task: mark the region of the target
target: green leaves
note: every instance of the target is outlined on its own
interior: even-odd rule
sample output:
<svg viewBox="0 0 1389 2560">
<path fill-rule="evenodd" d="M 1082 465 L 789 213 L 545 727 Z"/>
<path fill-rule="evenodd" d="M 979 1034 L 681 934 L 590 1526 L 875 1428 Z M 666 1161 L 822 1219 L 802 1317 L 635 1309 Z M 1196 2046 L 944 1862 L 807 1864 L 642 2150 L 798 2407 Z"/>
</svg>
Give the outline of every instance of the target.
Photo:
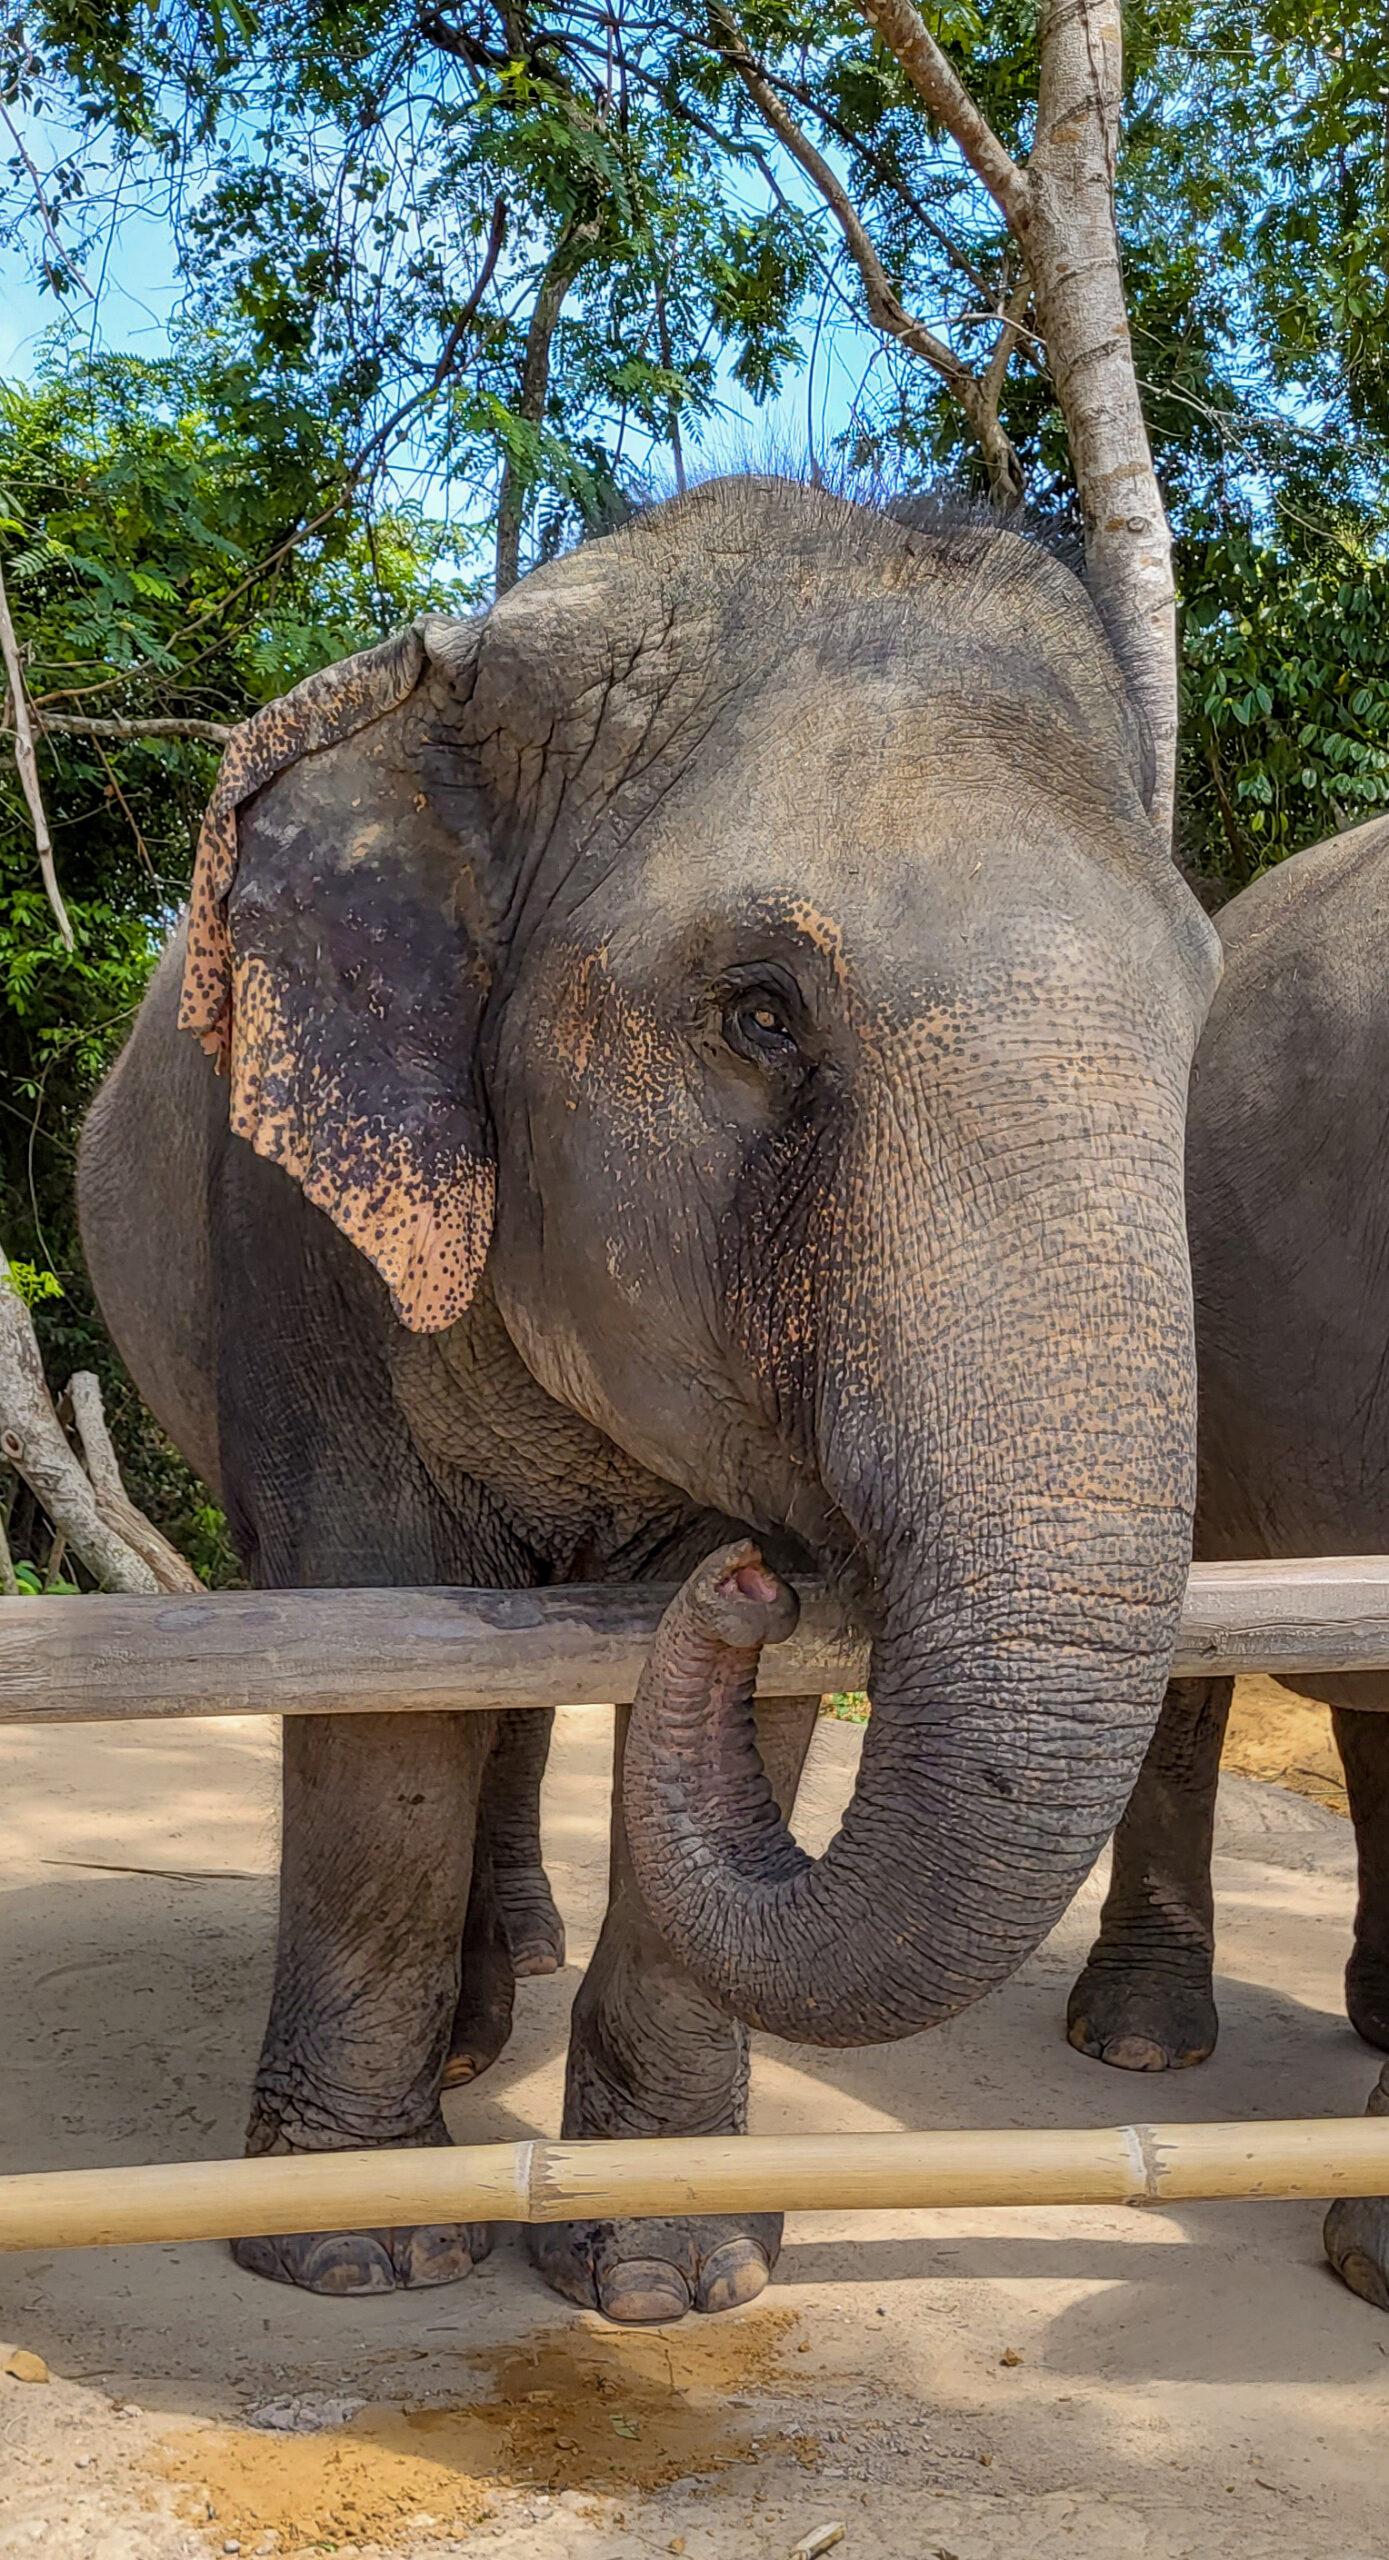
<svg viewBox="0 0 1389 2560">
<path fill-rule="evenodd" d="M 1380 550 L 1353 550 L 1345 539 L 1293 562 L 1277 546 L 1232 529 L 1184 550 L 1183 708 L 1185 739 L 1182 839 L 1187 860 L 1234 886 L 1303 845 L 1389 805 L 1389 561 Z"/>
<path fill-rule="evenodd" d="M 427 605 L 465 608 L 471 599 L 439 529 L 400 511 L 375 520 L 331 512 L 309 543 L 282 548 L 341 482 L 341 446 L 331 426 L 289 402 L 280 406 L 243 369 L 192 345 L 175 359 L 85 358 L 74 344 L 33 389 L 0 386 L 0 553 L 32 696 L 60 717 L 238 719 L 315 668 L 365 645 Z M 0 753 L 0 1233 L 13 1253 L 59 1380 L 81 1365 L 99 1369 L 137 1500 L 213 1579 L 225 1579 L 233 1564 L 217 1517 L 121 1380 L 93 1311 L 75 1232 L 72 1164 L 81 1112 L 124 1037 L 186 886 L 199 819 L 216 772 L 216 749 L 181 737 L 85 738 L 50 730 L 39 737 L 40 775 L 77 948 L 65 954 L 38 878 L 33 832 L 9 752 Z"/>
<path fill-rule="evenodd" d="M 61 1297 L 65 1294 L 56 1274 L 31 1263 L 11 1260 L 5 1273 L 0 1275 L 0 1285 L 10 1287 L 26 1307 L 32 1308 L 42 1300 Z"/>
</svg>

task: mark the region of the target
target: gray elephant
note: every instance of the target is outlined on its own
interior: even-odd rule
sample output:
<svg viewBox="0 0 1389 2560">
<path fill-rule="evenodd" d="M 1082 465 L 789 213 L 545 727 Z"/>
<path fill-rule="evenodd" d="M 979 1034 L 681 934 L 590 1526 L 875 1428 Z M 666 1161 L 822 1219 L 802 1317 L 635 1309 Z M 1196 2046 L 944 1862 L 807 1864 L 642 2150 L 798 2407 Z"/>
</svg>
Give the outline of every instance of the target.
<svg viewBox="0 0 1389 2560">
<path fill-rule="evenodd" d="M 1197 1553 L 1208 1560 L 1384 1552 L 1389 1546 L 1389 1024 L 1384 951 L 1389 905 L 1389 820 L 1377 819 L 1286 861 L 1236 898 L 1217 919 L 1226 966 L 1199 1050 L 1191 1096 L 1188 1191 L 1201 1405 Z M 1217 1774 L 1233 1684 L 1225 1679 L 1174 1684 L 1116 1842 L 1113 1880 L 1096 1944 L 1070 1998 L 1070 2038 L 1082 2051 L 1125 2068 L 1152 2070 L 1201 2062 L 1216 2043 L 1210 1865 Z M 1389 2052 L 1389 1671 L 1289 1679 L 1284 1685 L 1331 1707 L 1357 1838 L 1360 1897 L 1345 1986 L 1350 2020 L 1368 2043 Z M 1327 2219 L 1327 2252 L 1352 2288 L 1389 2311 L 1389 2202 L 1338 2202 Z M 1389 2071 L 1370 2104 L 1389 2114 Z"/>
<path fill-rule="evenodd" d="M 1219 966 L 1216 938 L 1149 825 L 1146 740 L 1082 586 L 1046 552 L 992 526 L 906 523 L 785 482 L 710 484 L 531 576 L 476 622 L 440 619 L 311 680 L 237 733 L 202 835 L 184 954 L 171 950 L 84 1134 L 79 1197 L 90 1268 L 112 1331 L 157 1415 L 222 1497 L 250 1572 L 264 1585 L 485 1584 L 684 1577 L 733 1539 L 760 1539 L 694 1576 L 659 1647 L 638 1784 L 615 1787 L 612 1903 L 574 2010 L 563 2125 L 570 2137 L 742 2130 L 749 2021 L 827 2045 L 880 2041 L 949 2017 L 1009 1974 L 1056 1920 L 1125 1806 L 1160 1708 L 1190 1552 L 1195 1378 L 1181 1172 L 1189 1066 Z M 248 2134 L 253 2152 L 444 2142 L 440 2085 L 481 2068 L 505 2036 L 514 1966 L 557 1958 L 535 1841 L 536 1727 L 447 1714 L 289 1720 L 278 1965 Z M 746 1664 L 782 1605 L 768 1568 L 834 1575 L 869 1617 L 875 1709 L 853 1806 L 823 1859 L 805 1859 L 784 1829 L 816 1702 L 759 1711 L 754 1749 Z M 536 2234 L 538 2263 L 559 2292 L 627 2320 L 742 2302 L 766 2283 L 780 2224 L 765 2218 L 569 2225 Z M 436 2283 L 467 2273 L 488 2235 L 455 2227 L 238 2243 L 244 2266 L 331 2293 Z"/>
</svg>

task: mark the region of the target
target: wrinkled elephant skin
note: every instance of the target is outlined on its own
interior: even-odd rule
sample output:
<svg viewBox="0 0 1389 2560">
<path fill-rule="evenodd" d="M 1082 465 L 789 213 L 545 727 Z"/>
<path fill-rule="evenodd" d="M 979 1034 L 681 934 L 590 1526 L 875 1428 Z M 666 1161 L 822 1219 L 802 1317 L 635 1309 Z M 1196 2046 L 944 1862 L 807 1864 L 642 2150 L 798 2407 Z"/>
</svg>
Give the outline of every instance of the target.
<svg viewBox="0 0 1389 2560">
<path fill-rule="evenodd" d="M 204 827 L 188 923 L 88 1124 L 80 1169 L 84 1234 L 103 1308 L 151 1404 L 221 1495 L 252 1576 L 269 1585 L 683 1578 L 752 1532 L 767 1572 L 838 1575 L 871 1624 L 875 1708 L 857 1796 L 827 1856 L 806 1861 L 785 1830 L 815 1702 L 753 1713 L 735 1681 L 692 1703 L 680 1653 L 637 1725 L 641 1781 L 614 1796 L 613 1905 L 575 2005 L 563 2127 L 570 2136 L 725 2131 L 745 2125 L 748 2020 L 828 2044 L 896 2037 L 953 2014 L 1012 1971 L 1057 1917 L 1125 1803 L 1160 1706 L 1185 1576 L 1194 1492 L 1193 1355 L 1181 1170 L 1190 1061 L 1219 967 L 1215 938 L 1148 822 L 1148 748 L 1082 587 L 1045 552 L 989 524 L 895 519 L 786 482 L 709 485 L 531 575 L 474 623 L 439 619 L 305 684 L 236 735 Z M 288 1722 L 279 1956 L 249 2135 L 253 2150 L 439 2140 L 439 2088 L 484 2069 L 506 2038 L 515 1974 L 559 1961 L 563 1941 L 539 1863 L 537 1747 L 509 1719 L 380 1716 Z M 768 2279 L 779 2227 L 766 2218 L 547 2230 L 536 2254 L 561 2293 L 635 2320 L 743 2302 Z M 244 2262 L 297 2283 L 360 2291 L 466 2273 L 486 2238 L 466 2230 L 246 2243 Z"/>
<path fill-rule="evenodd" d="M 1285 861 L 1230 903 L 1218 918 L 1227 963 L 1193 1073 L 1188 1180 L 1201 1410 L 1197 1553 L 1207 1559 L 1382 1553 L 1389 1549 L 1389 1251 L 1389 978 L 1384 941 L 1389 905 L 1389 821 L 1380 818 Z M 1150 2070 L 1200 2062 L 1216 2043 L 1210 1863 L 1218 1766 L 1233 1683 L 1215 1679 L 1174 1684 L 1116 1842 L 1115 1870 L 1098 1940 L 1070 2001 L 1070 2038 L 1082 2051 L 1122 2067 Z M 1389 2052 L 1389 1672 L 1292 1678 L 1284 1684 L 1331 1707 L 1357 1838 L 1361 1889 L 1345 1990 L 1350 2021 L 1370 2045 Z M 1389 2202 L 1370 2199 L 1336 2203 L 1326 2221 L 1327 2254 L 1354 2291 L 1389 2310 Z M 1389 2113 L 1389 2067 L 1370 2106 Z"/>
</svg>

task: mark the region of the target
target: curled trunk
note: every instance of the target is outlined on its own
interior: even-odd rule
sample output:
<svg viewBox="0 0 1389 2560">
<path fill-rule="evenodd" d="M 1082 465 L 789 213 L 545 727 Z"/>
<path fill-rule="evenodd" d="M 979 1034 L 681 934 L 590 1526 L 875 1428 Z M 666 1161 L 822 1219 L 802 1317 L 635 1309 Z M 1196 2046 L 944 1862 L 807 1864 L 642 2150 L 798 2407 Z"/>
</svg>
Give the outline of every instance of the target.
<svg viewBox="0 0 1389 2560">
<path fill-rule="evenodd" d="M 808 1858 L 779 1817 L 758 1761 L 750 1707 L 759 1645 L 787 1631 L 790 1600 L 749 1546 L 718 1555 L 690 1580 L 663 1625 L 634 1718 L 625 1776 L 629 1829 L 640 1885 L 664 1933 L 709 1991 L 750 2022 L 789 2038 L 836 2046 L 893 2039 L 947 2019 L 1010 1975 L 1057 1921 L 1123 1811 L 1162 1703 L 1189 1565 L 1195 1431 L 1191 1312 L 1180 1181 L 1180 1086 L 1090 1042 L 1080 1077 L 1060 1022 L 1009 1031 L 982 1075 L 983 1032 L 950 1040 L 865 1094 L 839 1156 L 833 1210 L 817 1231 L 801 1370 L 792 1367 L 774 1257 L 744 1323 L 750 1366 L 772 1376 L 872 1593 L 871 1712 L 854 1796 L 824 1856 Z"/>
<path fill-rule="evenodd" d="M 781 1818 L 757 1753 L 752 1706 L 761 1646 L 792 1631 L 797 1604 L 750 1543 L 715 1554 L 690 1579 L 664 1618 L 632 1718 L 625 1772 L 627 1816 L 641 1888 L 666 1939 L 712 1993 L 750 2023 L 788 2038 L 835 2046 L 892 2040 L 945 2021 L 1009 1976 L 1057 1922 L 1124 1807 L 1160 1702 L 1172 1634 L 1164 1618 L 1148 1627 L 1148 1659 L 1134 1663 L 1122 1637 L 1115 1652 L 1041 1647 L 1030 1665 L 1024 1640 L 962 1631 L 959 1644 L 906 1623 L 879 1636 L 872 1665 L 873 1705 L 857 1787 L 839 1833 L 819 1860 L 807 1856 Z"/>
</svg>

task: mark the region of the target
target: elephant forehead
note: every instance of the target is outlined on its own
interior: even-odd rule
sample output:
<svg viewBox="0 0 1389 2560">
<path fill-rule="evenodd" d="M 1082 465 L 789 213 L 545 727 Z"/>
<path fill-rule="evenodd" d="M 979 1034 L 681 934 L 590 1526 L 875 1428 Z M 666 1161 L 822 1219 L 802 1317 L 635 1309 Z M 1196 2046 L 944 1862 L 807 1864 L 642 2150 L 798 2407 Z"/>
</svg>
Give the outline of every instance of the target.
<svg viewBox="0 0 1389 2560">
<path fill-rule="evenodd" d="M 865 777 L 858 801 L 824 808 L 790 790 L 751 804 L 717 788 L 706 808 L 671 797 L 595 893 L 573 909 L 569 937 L 605 951 L 611 971 L 628 984 L 646 984 L 765 955 L 783 957 L 809 984 L 851 995 L 910 988 L 925 998 L 1026 977 L 1037 989 L 1060 980 L 1091 983 L 1102 951 L 1110 954 L 1106 978 L 1121 974 L 1126 952 L 1144 961 L 1154 958 L 1170 923 L 1146 876 L 1130 877 L 1027 793 L 979 793 L 943 785 L 930 800 L 912 800 Z"/>
</svg>

